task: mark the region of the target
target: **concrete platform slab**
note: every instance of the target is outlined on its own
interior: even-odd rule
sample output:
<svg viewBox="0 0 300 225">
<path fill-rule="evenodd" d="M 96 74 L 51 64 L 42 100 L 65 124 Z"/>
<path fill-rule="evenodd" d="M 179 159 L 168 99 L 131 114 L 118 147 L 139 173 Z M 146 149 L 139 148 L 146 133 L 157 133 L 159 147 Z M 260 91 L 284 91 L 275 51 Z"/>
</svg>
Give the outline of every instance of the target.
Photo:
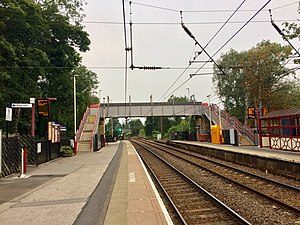
<svg viewBox="0 0 300 225">
<path fill-rule="evenodd" d="M 151 180 L 149 175 L 132 145 L 126 140 L 126 151 L 128 155 L 122 158 L 118 176 L 114 189 L 114 193 L 112 197 L 104 225 L 126 224 L 131 225 L 168 225 L 173 224 L 154 185 Z M 127 213 L 126 215 L 121 211 L 126 209 Z"/>
</svg>

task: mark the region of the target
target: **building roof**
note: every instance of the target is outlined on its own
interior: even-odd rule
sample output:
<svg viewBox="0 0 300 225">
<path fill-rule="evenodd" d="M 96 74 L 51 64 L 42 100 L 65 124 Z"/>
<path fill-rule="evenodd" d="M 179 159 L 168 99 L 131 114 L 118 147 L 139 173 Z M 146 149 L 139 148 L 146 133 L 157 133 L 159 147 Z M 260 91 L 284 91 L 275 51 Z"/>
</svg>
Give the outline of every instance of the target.
<svg viewBox="0 0 300 225">
<path fill-rule="evenodd" d="M 264 116 L 261 117 L 261 119 L 273 118 L 280 117 L 296 116 L 296 115 L 300 116 L 300 108 L 293 108 L 289 109 L 279 110 L 273 111 L 269 113 Z"/>
</svg>

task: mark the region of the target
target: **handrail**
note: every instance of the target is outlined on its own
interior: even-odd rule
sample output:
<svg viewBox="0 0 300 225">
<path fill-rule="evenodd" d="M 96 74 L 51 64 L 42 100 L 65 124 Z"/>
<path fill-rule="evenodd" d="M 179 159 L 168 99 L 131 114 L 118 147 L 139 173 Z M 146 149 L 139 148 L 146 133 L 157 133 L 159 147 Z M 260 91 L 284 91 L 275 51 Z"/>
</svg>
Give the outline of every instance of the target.
<svg viewBox="0 0 300 225">
<path fill-rule="evenodd" d="M 245 133 L 246 137 L 252 142 L 254 143 L 255 139 L 255 136 L 253 130 L 247 125 L 242 124 L 235 116 L 231 116 L 227 111 L 223 110 L 222 111 L 221 116 L 226 122 L 230 124 L 241 134 Z M 216 105 L 215 106 L 218 110 L 218 106 Z M 214 110 L 214 107 L 213 108 Z"/>
<path fill-rule="evenodd" d="M 94 139 L 93 136 L 94 138 L 96 128 L 99 123 L 100 119 L 99 113 L 100 111 L 100 107 L 99 107 L 96 114 L 96 118 L 94 122 L 92 131 L 90 141 L 90 149 L 92 148 L 94 143 L 93 144 Z M 98 129 L 97 130 L 98 132 Z"/>
<path fill-rule="evenodd" d="M 231 117 L 235 120 L 242 130 L 243 131 L 244 131 L 247 137 L 254 143 L 255 137 L 253 130 L 247 125 L 242 124 L 235 116 Z"/>
<path fill-rule="evenodd" d="M 76 133 L 76 141 L 80 141 L 83 130 L 86 123 L 87 118 L 90 113 L 90 109 L 91 108 L 87 107 L 82 119 L 80 123 L 80 125 Z"/>
</svg>

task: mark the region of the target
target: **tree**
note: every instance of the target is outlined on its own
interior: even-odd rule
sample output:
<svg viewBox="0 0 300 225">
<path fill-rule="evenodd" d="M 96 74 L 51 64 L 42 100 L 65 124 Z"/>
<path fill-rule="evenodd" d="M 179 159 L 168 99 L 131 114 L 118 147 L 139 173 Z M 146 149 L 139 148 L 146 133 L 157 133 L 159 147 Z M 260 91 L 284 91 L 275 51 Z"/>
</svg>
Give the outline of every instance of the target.
<svg viewBox="0 0 300 225">
<path fill-rule="evenodd" d="M 182 120 L 182 118 L 177 116 L 175 117 L 147 117 L 145 123 L 145 128 L 144 128 L 146 136 L 151 137 L 153 136 L 153 133 L 161 133 L 163 137 L 164 136 L 167 134 L 170 127 L 178 125 Z M 176 97 L 178 96 L 173 96 L 168 99 L 169 104 L 170 103 L 173 103 L 174 100 L 174 104 L 179 103 L 184 103 L 188 102 L 188 98 L 185 96 L 181 97 L 183 96 Z"/>
<path fill-rule="evenodd" d="M 70 75 L 60 79 L 60 81 L 57 81 L 55 88 L 57 92 L 50 95 L 50 96 L 55 96 L 57 99 L 57 101 L 53 103 L 51 109 L 52 113 L 52 120 L 57 121 L 61 124 L 67 127 L 67 132 L 68 136 L 72 136 L 74 128 L 74 119 L 73 115 L 74 111 L 73 104 L 73 81 L 76 74 L 76 88 L 77 110 L 77 127 L 79 126 L 82 116 L 86 110 L 87 106 L 98 103 L 98 98 L 93 97 L 93 90 L 97 88 L 97 75 L 83 66 L 78 66 Z"/>
<path fill-rule="evenodd" d="M 61 14 L 73 19 L 73 20 L 77 22 L 81 22 L 85 15 L 83 13 L 82 15 L 83 9 L 83 5 L 86 4 L 86 1 L 82 0 L 67 0 L 69 1 L 63 0 L 35 0 L 35 2 L 44 8 L 46 8 L 50 6 L 55 7 L 60 9 L 60 12 Z"/>
<path fill-rule="evenodd" d="M 163 136 L 166 132 L 167 132 L 171 125 L 172 121 L 172 119 L 168 117 L 147 117 L 145 123 L 145 128 L 144 126 L 145 134 L 146 136 L 151 137 L 153 132 L 162 133 Z"/>
<path fill-rule="evenodd" d="M 286 36 L 290 39 L 292 39 L 299 38 L 300 32 L 300 28 L 299 24 L 292 22 L 294 23 L 284 22 L 283 24 L 285 27 L 283 31 L 284 31 Z M 300 6 L 298 3 L 298 8 L 297 10 L 299 15 L 300 11 Z"/>
<path fill-rule="evenodd" d="M 0 3 L 0 27 L 1 31 L 0 40 L 0 104 L 1 108 L 0 113 L 0 125 L 3 125 L 4 111 L 5 113 L 4 107 L 9 106 L 11 102 L 29 102 L 29 97 L 40 96 L 40 91 L 37 82 L 39 75 L 44 73 L 42 66 L 48 65 L 49 61 L 46 54 L 39 48 L 39 44 L 46 41 L 46 35 L 49 33 L 44 25 L 45 21 L 42 15 L 42 11 L 39 6 L 38 6 L 31 1 L 21 0 L 23 1 L 14 1 L 2 0 Z M 25 118 L 30 118 L 28 110 L 22 110 L 18 109 L 14 111 L 13 119 L 14 118 L 12 127 L 14 132 L 24 132 L 28 126 L 24 126 L 21 116 L 25 116 Z"/>
<path fill-rule="evenodd" d="M 287 75 L 289 75 L 288 70 L 283 63 L 288 58 L 291 53 L 291 48 L 287 46 L 282 46 L 276 43 L 272 43 L 268 41 L 263 41 L 247 51 L 239 53 L 233 50 L 221 56 L 221 58 L 218 62 L 221 67 L 224 68 L 226 75 L 220 75 L 220 70 L 215 66 L 213 80 L 217 92 L 230 114 L 235 115 L 242 121 L 247 122 L 246 110 L 250 105 L 261 109 L 266 106 L 267 106 L 270 99 L 275 97 L 273 94 Z"/>
<path fill-rule="evenodd" d="M 219 97 L 223 102 L 226 109 L 230 114 L 234 115 L 238 118 L 243 121 L 244 117 L 244 111 L 249 98 L 246 91 L 245 86 L 245 77 L 243 68 L 244 68 L 243 64 L 243 60 L 246 56 L 246 52 L 240 52 L 240 53 L 236 51 L 231 49 L 230 51 L 222 55 L 220 60 L 218 62 L 223 69 L 226 75 L 218 75 L 218 70 L 215 71 L 213 78 L 213 82 L 215 86 L 216 91 Z"/>
<path fill-rule="evenodd" d="M 29 97 L 55 97 L 58 99 L 57 104 L 61 107 L 56 107 L 53 103 L 53 118 L 58 122 L 62 119 L 62 123 L 71 124 L 73 99 L 73 80 L 74 72 L 86 74 L 89 78 L 85 84 L 86 90 L 78 93 L 79 100 L 83 100 L 78 102 L 79 110 L 78 119 L 86 109 L 82 105 L 91 102 L 93 98 L 91 92 L 92 88 L 96 88 L 97 78 L 95 74 L 80 66 L 81 58 L 78 51 L 86 52 L 90 43 L 88 35 L 80 24 L 80 19 L 77 19 L 75 23 L 70 23 L 70 18 L 82 18 L 81 9 L 83 1 L 79 0 L 63 1 L 65 0 L 43 0 L 34 2 L 30 0 L 0 0 L 0 7 L 0 108 L 0 127 L 4 122 L 4 107 L 9 105 L 12 102 L 29 102 Z M 14 110 L 14 132 L 27 133 L 29 130 L 28 121 L 21 118 L 30 118 L 30 112 L 18 110 Z M 80 80 L 78 84 L 80 86 Z"/>
<path fill-rule="evenodd" d="M 112 118 L 112 119 L 110 118 L 108 123 L 106 125 L 106 135 L 109 136 L 116 136 L 117 130 L 120 126 L 121 128 L 121 123 L 120 125 L 118 118 Z"/>
<path fill-rule="evenodd" d="M 134 119 L 136 120 L 132 120 L 129 122 L 129 126 L 131 130 L 131 135 L 133 136 L 137 136 L 141 133 L 140 132 L 144 127 L 144 126 L 141 121 L 140 119 Z"/>
<path fill-rule="evenodd" d="M 189 100 L 186 96 L 182 96 L 176 97 L 178 96 L 171 96 L 173 97 L 169 97 L 168 102 L 171 102 L 171 104 L 174 100 L 174 103 L 185 103 L 189 101 Z"/>
<path fill-rule="evenodd" d="M 300 88 L 299 83 L 292 81 L 283 81 L 278 84 L 276 89 L 275 90 L 269 98 L 267 105 L 267 108 L 275 110 L 292 108 L 300 106 Z"/>
</svg>

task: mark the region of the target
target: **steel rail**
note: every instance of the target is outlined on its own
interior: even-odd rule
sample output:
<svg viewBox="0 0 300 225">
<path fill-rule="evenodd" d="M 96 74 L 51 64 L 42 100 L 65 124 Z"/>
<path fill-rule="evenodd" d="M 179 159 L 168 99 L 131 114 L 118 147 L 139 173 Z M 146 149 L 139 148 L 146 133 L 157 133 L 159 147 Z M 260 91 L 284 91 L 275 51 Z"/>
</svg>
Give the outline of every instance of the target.
<svg viewBox="0 0 300 225">
<path fill-rule="evenodd" d="M 184 225 L 188 225 L 186 221 L 184 219 L 178 208 L 177 209 L 176 205 L 171 198 L 163 186 L 154 172 L 151 168 L 150 166 L 145 159 L 140 153 L 139 155 L 147 169 L 147 170 L 151 172 L 152 177 L 154 177 L 156 182 L 157 182 L 160 188 L 163 192 L 164 194 L 167 198 L 169 202 L 170 202 L 178 217 Z M 142 147 L 139 143 L 135 142 L 133 143 L 135 143 L 141 147 Z"/>
<path fill-rule="evenodd" d="M 289 210 L 293 212 L 298 215 L 300 215 L 300 210 L 297 208 L 287 204 L 281 201 L 263 193 L 250 187 L 238 182 L 223 175 L 217 173 L 212 170 L 200 165 L 193 162 L 189 160 L 170 152 L 167 152 L 167 153 L 176 157 L 180 159 L 189 163 L 190 164 L 207 171 L 213 174 L 229 181 L 252 192 L 265 198 L 269 200 L 270 201 L 272 201 L 277 204 L 284 208 Z M 152 146 L 152 147 L 157 148 L 164 151 L 164 149 Z"/>
<path fill-rule="evenodd" d="M 135 140 L 130 140 L 133 142 L 143 148 L 149 152 L 165 164 L 167 165 L 179 174 L 185 179 L 196 187 L 203 193 L 207 196 L 216 204 L 224 210 L 235 220 L 240 224 L 250 225 L 251 223 L 249 222 L 244 218 L 232 209 L 229 207 L 216 197 L 189 177 L 180 171 L 175 167 L 159 156 L 146 146 L 144 146 L 148 144 L 144 143 L 139 143 L 139 142 Z"/>
<path fill-rule="evenodd" d="M 254 174 L 252 173 L 238 168 L 218 162 L 213 160 L 199 155 L 199 153 L 192 152 L 194 153 L 189 152 L 185 149 L 178 148 L 171 146 L 159 143 L 160 142 L 156 142 L 154 143 L 163 147 L 167 147 L 168 149 L 172 149 L 176 151 L 179 151 L 183 153 L 197 158 L 203 160 L 228 168 L 248 175 L 253 177 L 267 181 L 274 184 L 283 186 L 284 188 L 288 188 L 295 191 L 299 191 L 300 193 L 300 188 L 277 181 L 271 179 L 266 177 L 261 176 L 257 174 Z M 146 142 L 150 144 L 152 142 Z M 153 147 L 155 147 L 154 145 Z"/>
</svg>

